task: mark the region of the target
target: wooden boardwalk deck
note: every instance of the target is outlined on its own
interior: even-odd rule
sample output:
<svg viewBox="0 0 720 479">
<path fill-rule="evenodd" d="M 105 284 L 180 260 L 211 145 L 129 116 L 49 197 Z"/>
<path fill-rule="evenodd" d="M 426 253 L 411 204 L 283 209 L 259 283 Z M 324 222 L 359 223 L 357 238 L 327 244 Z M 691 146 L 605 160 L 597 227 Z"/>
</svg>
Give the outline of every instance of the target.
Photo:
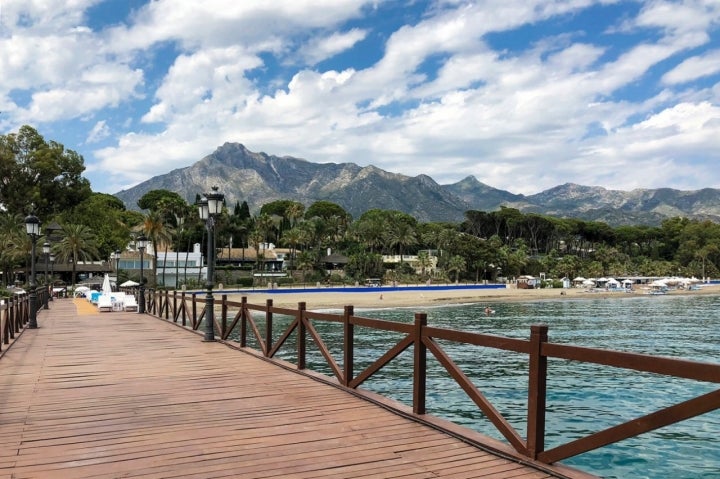
<svg viewBox="0 0 720 479">
<path fill-rule="evenodd" d="M 39 329 L 25 331 L 0 360 L 0 478 L 335 478 L 548 478 L 559 476 L 487 452 L 404 417 L 343 391 L 217 343 L 202 342 L 199 336 L 149 316 L 121 312 L 79 314 L 71 299 L 55 301 L 49 311 L 40 311 Z"/>
</svg>

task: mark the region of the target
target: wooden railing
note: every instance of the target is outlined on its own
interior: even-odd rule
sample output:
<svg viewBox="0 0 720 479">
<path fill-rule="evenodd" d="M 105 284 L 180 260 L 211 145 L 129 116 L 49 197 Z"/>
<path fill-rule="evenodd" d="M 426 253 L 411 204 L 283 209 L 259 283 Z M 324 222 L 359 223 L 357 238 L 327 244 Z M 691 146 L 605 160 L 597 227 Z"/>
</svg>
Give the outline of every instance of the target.
<svg viewBox="0 0 720 479">
<path fill-rule="evenodd" d="M 234 331 L 242 348 L 248 348 L 248 337 L 254 337 L 262 356 L 273 358 L 286 343 L 292 333 L 296 333 L 297 369 L 306 369 L 308 335 L 313 340 L 338 382 L 346 388 L 355 389 L 404 351 L 413 348 L 413 384 L 412 407 L 415 414 L 426 415 L 427 351 L 431 353 L 516 451 L 523 456 L 549 464 L 715 410 L 720 408 L 720 389 L 546 450 L 545 445 L 546 386 L 548 378 L 547 359 L 553 358 L 594 364 L 712 383 L 720 383 L 720 365 L 686 360 L 552 343 L 548 341 L 548 326 L 532 325 L 529 340 L 516 339 L 428 326 L 426 313 L 416 313 L 414 323 L 401 323 L 355 316 L 353 306 L 345 306 L 343 315 L 308 311 L 304 302 L 299 303 L 297 309 L 275 307 L 270 298 L 265 305 L 250 305 L 244 296 L 240 302 L 228 301 L 224 294 L 214 305 L 221 313 L 215 315 L 215 328 L 222 340 L 227 340 Z M 528 367 L 527 429 L 524 436 L 515 429 L 453 360 L 437 340 L 481 347 L 492 348 L 527 355 Z M 197 331 L 205 318 L 205 298 L 203 294 L 166 292 L 149 292 L 147 312 Z M 354 346 L 356 326 L 399 333 L 402 338 L 362 371 L 355 372 Z M 313 321 L 340 323 L 343 329 L 342 351 L 343 355 L 342 367 L 337 363 L 314 325 Z M 274 314 L 293 317 L 283 332 L 273 331 Z M 264 317 L 264 331 L 258 323 L 256 312 Z"/>
<path fill-rule="evenodd" d="M 23 293 L 14 295 L 4 300 L 4 304 L 0 305 L 0 351 L 2 351 L 3 347 L 9 345 L 11 341 L 15 339 L 17 334 L 26 326 L 29 320 L 29 293 Z"/>
</svg>

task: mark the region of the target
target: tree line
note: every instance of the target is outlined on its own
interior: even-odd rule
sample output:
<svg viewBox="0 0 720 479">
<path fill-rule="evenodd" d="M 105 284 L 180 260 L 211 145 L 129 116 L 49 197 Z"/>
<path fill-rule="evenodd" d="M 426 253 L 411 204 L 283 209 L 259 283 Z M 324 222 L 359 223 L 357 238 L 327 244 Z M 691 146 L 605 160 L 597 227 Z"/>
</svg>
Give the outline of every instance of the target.
<svg viewBox="0 0 720 479">
<path fill-rule="evenodd" d="M 216 221 L 216 247 L 254 248 L 257 254 L 263 242 L 290 249 L 289 271 L 310 280 L 321 280 L 325 274 L 323 259 L 329 249 L 349 258 L 343 272 L 352 280 L 387 276 L 400 281 L 415 281 L 437 276 L 449 280 L 478 281 L 544 273 L 547 277 L 662 276 L 678 275 L 716 278 L 720 261 L 720 224 L 679 217 L 667 219 L 658 226 L 613 226 L 600 222 L 548 216 L 505 207 L 495 211 L 467 211 L 463 222 L 422 222 L 401 211 L 372 209 L 355 218 L 334 202 L 318 201 L 308 206 L 289 198 L 251 207 L 245 201 L 225 206 Z M 173 191 L 151 190 L 137 202 L 141 212 L 130 210 L 115 196 L 94 192 L 82 173 L 85 168 L 82 156 L 53 141 L 46 141 L 34 128 L 24 125 L 18 132 L 0 136 L 0 242 L 0 268 L 7 283 L 15 271 L 29 264 L 30 240 L 24 232 L 24 217 L 32 212 L 46 225 L 57 224 L 51 248 L 60 262 L 107 260 L 115 250 L 125 250 L 139 233 L 149 237 L 157 251 L 189 252 L 195 243 L 206 244 L 205 228 L 195 206 Z M 399 255 L 401 262 L 391 265 L 383 263 L 382 255 Z M 408 255 L 416 256 L 420 271 L 401 260 Z M 437 258 L 437 269 L 432 270 L 432 256 Z M 155 269 L 151 279 L 165 274 Z"/>
</svg>

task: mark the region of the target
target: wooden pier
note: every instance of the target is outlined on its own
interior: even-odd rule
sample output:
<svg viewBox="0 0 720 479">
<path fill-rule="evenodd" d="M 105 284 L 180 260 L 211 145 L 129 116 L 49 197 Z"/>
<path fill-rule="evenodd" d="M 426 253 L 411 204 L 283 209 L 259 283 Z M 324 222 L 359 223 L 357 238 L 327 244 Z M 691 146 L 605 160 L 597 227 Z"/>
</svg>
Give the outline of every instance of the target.
<svg viewBox="0 0 720 479">
<path fill-rule="evenodd" d="M 72 299 L 54 300 L 50 310 L 40 310 L 37 329 L 24 329 L 11 345 L 2 350 L 0 376 L 0 478 L 245 478 L 512 478 L 591 477 L 572 470 L 490 452 L 307 375 L 294 372 L 219 342 L 203 342 L 198 334 L 148 315 L 121 312 L 103 313 L 78 311 Z"/>
</svg>

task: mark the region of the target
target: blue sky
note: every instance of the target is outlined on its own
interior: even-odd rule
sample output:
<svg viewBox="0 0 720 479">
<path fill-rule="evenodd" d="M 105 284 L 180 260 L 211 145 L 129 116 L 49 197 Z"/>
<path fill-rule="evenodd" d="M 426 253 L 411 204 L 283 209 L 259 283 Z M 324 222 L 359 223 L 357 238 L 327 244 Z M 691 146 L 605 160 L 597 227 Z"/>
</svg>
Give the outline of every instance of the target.
<svg viewBox="0 0 720 479">
<path fill-rule="evenodd" d="M 351 162 L 412 176 L 426 174 L 445 185 L 472 175 L 490 186 L 528 195 L 567 182 L 623 190 L 666 187 L 691 190 L 720 185 L 720 1 L 508 0 L 463 1 L 457 0 L 253 0 L 157 1 L 123 0 L 0 0 L 0 133 L 7 134 L 26 124 L 83 155 L 93 190 L 112 194 L 152 177 L 193 164 L 226 142 L 240 142 L 252 151 L 303 158 L 313 162 Z"/>
</svg>

